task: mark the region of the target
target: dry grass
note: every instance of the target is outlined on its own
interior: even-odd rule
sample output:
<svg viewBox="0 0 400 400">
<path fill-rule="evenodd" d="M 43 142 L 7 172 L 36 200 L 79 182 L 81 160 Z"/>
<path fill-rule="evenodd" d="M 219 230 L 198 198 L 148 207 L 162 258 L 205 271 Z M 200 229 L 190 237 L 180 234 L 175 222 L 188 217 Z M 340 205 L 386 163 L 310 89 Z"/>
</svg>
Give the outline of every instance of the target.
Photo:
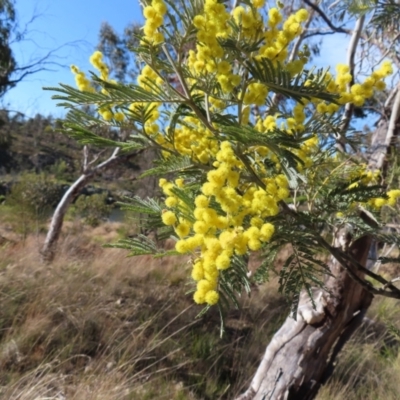
<svg viewBox="0 0 400 400">
<path fill-rule="evenodd" d="M 183 399 L 231 399 L 247 386 L 268 340 L 281 323 L 287 312 L 287 306 L 277 293 L 275 280 L 262 286 L 249 298 L 242 298 L 242 310 L 232 310 L 226 317 L 226 332 L 221 340 L 219 333 L 219 316 L 217 310 L 212 310 L 200 319 L 195 317 L 201 309 L 193 304 L 188 289 L 189 266 L 184 258 L 152 259 L 148 257 L 128 258 L 123 250 L 104 248 L 100 245 L 115 239 L 120 225 L 105 224 L 95 229 L 84 228 L 78 223 L 69 223 L 59 249 L 58 257 L 51 266 L 40 265 L 37 248 L 43 238 L 29 237 L 23 244 L 15 240 L 1 244 L 0 278 L 0 398 L 15 400 L 63 399 L 68 400 Z M 334 376 L 320 392 L 318 399 L 396 399 L 400 390 L 400 358 L 396 340 L 387 330 L 388 323 L 400 328 L 400 316 L 396 301 L 380 300 L 375 302 L 370 313 L 371 325 L 358 333 L 340 355 Z"/>
<path fill-rule="evenodd" d="M 226 316 L 226 335 L 220 340 L 218 311 L 213 310 L 199 320 L 195 318 L 201 309 L 193 304 L 187 286 L 190 267 L 184 258 L 153 259 L 149 257 L 127 258 L 125 251 L 103 248 L 98 243 L 115 238 L 116 226 L 108 224 L 94 230 L 84 229 L 78 225 L 70 224 L 59 248 L 58 257 L 51 266 L 40 265 L 37 249 L 42 238 L 30 237 L 23 243 L 3 245 L 3 258 L 0 264 L 0 367 L 4 373 L 0 374 L 1 397 L 8 399 L 42 399 L 46 398 L 89 399 L 209 399 L 228 398 L 243 389 L 250 377 L 248 370 L 254 370 L 267 337 L 273 333 L 287 308 L 281 300 L 267 285 L 253 299 L 243 299 L 243 310 L 235 310 Z"/>
</svg>

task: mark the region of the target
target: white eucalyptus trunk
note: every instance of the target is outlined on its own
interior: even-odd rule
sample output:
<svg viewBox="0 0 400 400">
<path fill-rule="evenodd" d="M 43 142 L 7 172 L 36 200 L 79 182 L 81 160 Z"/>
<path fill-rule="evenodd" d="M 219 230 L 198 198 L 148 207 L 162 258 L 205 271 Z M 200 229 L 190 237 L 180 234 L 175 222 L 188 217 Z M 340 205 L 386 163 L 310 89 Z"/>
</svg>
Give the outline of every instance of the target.
<svg viewBox="0 0 400 400">
<path fill-rule="evenodd" d="M 87 154 L 85 150 L 84 172 L 71 186 L 66 192 L 57 206 L 55 211 L 52 217 L 49 229 L 43 246 L 41 252 L 42 261 L 49 263 L 55 258 L 57 243 L 60 236 L 65 215 L 70 205 L 77 197 L 83 188 L 98 174 L 106 170 L 111 168 L 121 161 L 121 160 L 127 158 L 119 156 L 119 150 L 117 147 L 108 159 L 96 166 L 91 168 L 87 164 Z"/>
</svg>

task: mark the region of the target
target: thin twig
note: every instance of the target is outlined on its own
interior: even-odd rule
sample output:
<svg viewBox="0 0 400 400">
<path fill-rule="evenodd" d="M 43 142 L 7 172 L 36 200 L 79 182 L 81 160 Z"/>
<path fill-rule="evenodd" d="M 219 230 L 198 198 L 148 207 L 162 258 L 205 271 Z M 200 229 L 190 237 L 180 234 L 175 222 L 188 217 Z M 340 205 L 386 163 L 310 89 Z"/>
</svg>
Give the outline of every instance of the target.
<svg viewBox="0 0 400 400">
<path fill-rule="evenodd" d="M 330 20 L 322 10 L 315 4 L 308 0 L 304 0 L 304 3 L 308 5 L 317 12 L 332 30 L 339 33 L 351 33 L 349 30 L 339 27 L 334 26 Z"/>
<path fill-rule="evenodd" d="M 382 62 L 386 57 L 393 49 L 394 44 L 398 43 L 400 36 L 400 31 L 392 40 L 390 44 L 387 46 L 387 50 L 383 53 L 381 57 L 372 67 L 372 69 L 374 68 Z"/>
<path fill-rule="evenodd" d="M 181 75 L 181 74 L 174 62 L 168 50 L 165 45 L 164 43 L 162 46 L 163 51 L 174 70 L 179 81 L 181 85 L 185 95 L 188 100 L 190 97 L 189 91 L 185 81 Z"/>
</svg>

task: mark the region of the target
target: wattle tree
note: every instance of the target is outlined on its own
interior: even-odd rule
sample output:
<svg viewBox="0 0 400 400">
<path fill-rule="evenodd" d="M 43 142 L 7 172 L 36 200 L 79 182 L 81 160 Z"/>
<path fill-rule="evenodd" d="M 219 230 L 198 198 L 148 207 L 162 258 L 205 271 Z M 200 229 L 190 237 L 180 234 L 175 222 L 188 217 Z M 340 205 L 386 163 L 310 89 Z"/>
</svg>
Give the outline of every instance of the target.
<svg viewBox="0 0 400 400">
<path fill-rule="evenodd" d="M 400 289 L 372 269 L 374 262 L 367 263 L 368 256 L 378 241 L 399 245 L 399 235 L 383 231 L 385 209 L 395 208 L 400 189 L 387 186 L 385 160 L 398 129 L 400 94 L 396 87 L 388 96 L 385 83 L 393 71 L 392 63 L 384 58 L 366 74 L 356 75 L 356 49 L 365 32 L 367 13 L 379 15 L 377 6 L 367 5 L 358 13 L 354 31 L 339 29 L 350 34 L 348 65 L 338 64 L 334 72 L 310 66 L 311 53 L 307 45 L 302 45 L 311 24 L 317 16 L 328 19 L 321 8 L 307 1 L 308 6 L 286 15 L 282 5 L 268 8 L 263 0 L 236 2 L 233 7 L 216 0 L 167 1 L 153 0 L 142 9 L 146 21 L 134 52 L 142 67 L 136 83 L 121 83 L 110 78 L 109 70 L 99 50 L 92 55 L 91 61 L 98 73 L 89 75 L 72 66 L 78 89 L 62 84 L 56 96 L 69 111 L 62 131 L 83 143 L 115 148 L 111 164 L 118 158 L 151 148 L 159 154 L 152 168 L 142 174 L 160 176 L 160 198 L 132 198 L 129 208 L 141 215 L 142 228 L 155 231 L 156 242 L 144 235 L 121 241 L 114 246 L 128 249 L 132 255 L 152 254 L 156 257 L 181 254 L 192 262 L 193 301 L 206 312 L 210 307 L 219 307 L 222 316 L 226 309 L 237 305 L 237 297 L 250 290 L 254 284 L 265 282 L 274 272 L 279 274 L 280 291 L 291 301 L 292 311 L 268 346 L 249 388 L 239 399 L 312 399 L 332 372 L 337 354 L 362 320 L 375 294 L 400 298 Z M 386 113 L 367 146 L 349 126 L 355 111 L 383 96 L 388 98 Z M 95 125 L 121 131 L 119 140 L 104 138 L 94 132 Z M 291 250 L 279 271 L 274 269 L 274 259 L 283 247 Z M 261 262 L 252 274 L 247 268 L 250 253 L 256 253 Z M 156 244 L 167 238 L 175 238 L 175 249 L 169 252 Z M 96 113 L 83 111 L 82 106 L 90 106 Z M 339 30 L 328 20 L 330 28 Z"/>
</svg>

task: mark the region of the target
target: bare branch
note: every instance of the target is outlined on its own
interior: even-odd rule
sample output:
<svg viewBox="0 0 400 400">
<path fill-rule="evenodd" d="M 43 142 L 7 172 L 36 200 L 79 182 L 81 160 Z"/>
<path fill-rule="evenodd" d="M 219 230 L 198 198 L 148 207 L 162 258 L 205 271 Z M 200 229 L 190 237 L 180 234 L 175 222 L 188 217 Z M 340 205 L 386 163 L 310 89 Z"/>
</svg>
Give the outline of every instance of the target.
<svg viewBox="0 0 400 400">
<path fill-rule="evenodd" d="M 41 251 L 42 260 L 45 262 L 50 262 L 54 259 L 57 242 L 61 232 L 65 214 L 70 204 L 72 203 L 89 181 L 93 179 L 95 175 L 99 174 L 104 171 L 113 167 L 117 164 L 141 153 L 141 150 L 131 154 L 119 155 L 120 151 L 120 147 L 116 147 L 109 158 L 92 169 L 86 169 L 83 173 L 71 186 L 64 195 L 56 208 L 51 221 L 49 230 L 46 237 L 44 244 Z"/>
<path fill-rule="evenodd" d="M 83 171 L 85 172 L 87 169 L 88 164 L 89 150 L 87 145 L 86 144 L 83 148 Z"/>
<path fill-rule="evenodd" d="M 347 63 L 350 69 L 350 73 L 352 76 L 352 81 L 348 83 L 348 91 L 354 82 L 355 60 L 356 51 L 361 35 L 365 19 L 364 15 L 357 20 L 356 25 L 351 38 L 348 50 L 347 57 Z M 341 122 L 341 130 L 344 134 L 348 128 L 353 112 L 354 107 L 352 103 L 346 103 L 344 113 Z M 341 152 L 346 152 L 345 144 L 342 139 L 342 136 L 337 136 L 337 146 Z"/>
<path fill-rule="evenodd" d="M 288 61 L 289 62 L 293 61 L 297 54 L 299 50 L 301 44 L 305 38 L 306 36 L 306 32 L 310 25 L 314 17 L 314 10 L 311 10 L 308 17 L 307 21 L 306 21 L 302 32 L 298 38 L 297 39 L 293 47 L 290 55 Z"/>
<path fill-rule="evenodd" d="M 350 34 L 352 32 L 348 30 L 343 28 L 334 26 L 330 20 L 322 10 L 315 4 L 308 0 L 304 0 L 304 3 L 308 5 L 319 14 L 322 18 L 327 24 L 334 32 Z"/>
<path fill-rule="evenodd" d="M 390 116 L 390 118 L 384 142 L 380 141 L 377 137 L 377 143 L 372 143 L 372 149 L 370 161 L 370 167 L 374 169 L 382 169 L 384 165 L 385 159 L 389 148 L 395 135 L 396 125 L 400 117 L 400 84 L 399 84 L 396 91 L 392 91 L 395 93 L 395 96 Z"/>
</svg>

